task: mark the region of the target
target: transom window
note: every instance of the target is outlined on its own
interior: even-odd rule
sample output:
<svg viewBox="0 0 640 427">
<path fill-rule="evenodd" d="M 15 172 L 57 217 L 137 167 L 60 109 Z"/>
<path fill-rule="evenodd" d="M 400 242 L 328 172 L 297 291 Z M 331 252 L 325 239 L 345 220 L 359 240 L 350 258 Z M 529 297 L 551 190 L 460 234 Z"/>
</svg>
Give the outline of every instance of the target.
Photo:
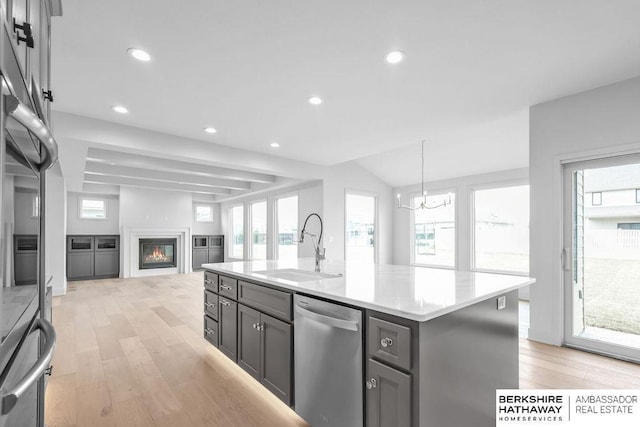
<svg viewBox="0 0 640 427">
<path fill-rule="evenodd" d="M 195 222 L 213 222 L 213 207 L 210 205 L 195 205 Z"/>
<path fill-rule="evenodd" d="M 107 200 L 102 198 L 79 198 L 79 217 L 82 219 L 107 219 Z"/>
</svg>

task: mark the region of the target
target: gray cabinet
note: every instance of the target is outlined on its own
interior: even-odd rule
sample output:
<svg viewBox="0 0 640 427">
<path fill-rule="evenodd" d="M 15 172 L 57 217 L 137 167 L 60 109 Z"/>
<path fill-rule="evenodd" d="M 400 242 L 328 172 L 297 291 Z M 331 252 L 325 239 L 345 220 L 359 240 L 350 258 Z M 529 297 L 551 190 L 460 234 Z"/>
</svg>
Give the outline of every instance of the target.
<svg viewBox="0 0 640 427">
<path fill-rule="evenodd" d="M 237 361 L 237 303 L 221 295 L 218 302 L 219 306 L 219 318 L 218 316 L 219 328 L 218 347 L 224 354 L 235 362 Z"/>
<path fill-rule="evenodd" d="M 119 239 L 119 235 L 69 235 L 67 238 L 67 280 L 84 280 L 98 278 L 118 277 L 120 264 Z"/>
<path fill-rule="evenodd" d="M 204 268 L 201 265 L 208 263 L 216 263 L 224 261 L 224 235 L 195 235 L 192 239 L 192 268 L 195 270 Z"/>
<path fill-rule="evenodd" d="M 292 325 L 277 319 L 239 303 L 238 308 L 238 364 L 246 371 L 265 386 L 270 391 L 288 405 L 292 405 L 292 358 L 293 330 Z"/>
<path fill-rule="evenodd" d="M 260 370 L 261 352 L 260 346 L 261 342 L 260 321 L 260 313 L 256 310 L 240 304 L 238 311 L 238 365 L 260 382 Z"/>
<path fill-rule="evenodd" d="M 411 427 L 411 376 L 369 358 L 367 364 L 367 378 L 366 387 L 367 427 Z"/>
<path fill-rule="evenodd" d="M 38 273 L 38 235 L 14 235 L 14 279 L 16 285 L 28 285 L 37 283 Z"/>
<path fill-rule="evenodd" d="M 216 343 L 219 350 L 230 358 L 289 406 L 293 403 L 293 348 L 292 301 L 291 294 L 254 283 L 239 281 L 235 278 L 217 274 L 206 270 L 204 274 L 205 328 L 205 336 L 212 344 L 213 326 L 217 327 Z M 211 311 L 213 302 L 217 300 L 217 323 L 213 324 L 215 320 Z"/>
</svg>

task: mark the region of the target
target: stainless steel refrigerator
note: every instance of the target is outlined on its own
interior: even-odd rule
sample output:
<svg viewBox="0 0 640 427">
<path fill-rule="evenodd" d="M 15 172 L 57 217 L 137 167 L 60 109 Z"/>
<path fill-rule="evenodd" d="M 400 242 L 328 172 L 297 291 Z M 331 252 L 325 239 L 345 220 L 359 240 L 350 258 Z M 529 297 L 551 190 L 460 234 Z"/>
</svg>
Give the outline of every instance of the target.
<svg viewBox="0 0 640 427">
<path fill-rule="evenodd" d="M 38 91 L 26 89 L 31 82 L 26 82 L 16 57 L 15 46 L 10 38 L 2 15 L 0 26 L 0 82 L 2 86 L 0 106 L 0 198 L 3 204 L 0 213 L 0 413 L 0 427 L 26 426 L 44 426 L 44 405 L 45 375 L 49 370 L 55 344 L 55 331 L 51 323 L 51 295 L 44 272 L 46 171 L 57 161 L 57 146 L 50 132 L 44 115 L 30 95 Z M 28 235 L 31 239 L 28 257 L 18 249 L 18 235 Z"/>
</svg>

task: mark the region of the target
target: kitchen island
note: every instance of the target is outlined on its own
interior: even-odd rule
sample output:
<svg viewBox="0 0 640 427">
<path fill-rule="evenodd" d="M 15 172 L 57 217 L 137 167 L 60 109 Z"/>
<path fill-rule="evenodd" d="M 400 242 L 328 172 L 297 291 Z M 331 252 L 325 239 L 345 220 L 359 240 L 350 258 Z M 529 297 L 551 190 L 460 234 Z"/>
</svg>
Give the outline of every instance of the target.
<svg viewBox="0 0 640 427">
<path fill-rule="evenodd" d="M 340 262 L 323 262 L 322 273 L 314 273 L 314 259 L 299 259 L 284 261 L 254 261 L 205 264 L 205 337 L 286 403 L 295 408 L 294 365 L 304 363 L 296 358 L 293 340 L 295 326 L 293 294 L 317 298 L 360 310 L 363 318 L 361 369 L 365 374 L 361 387 L 364 392 L 362 426 L 495 426 L 495 390 L 499 388 L 518 388 L 518 289 L 536 281 L 528 277 L 393 265 L 346 265 Z M 332 425 L 329 418 L 308 420 L 313 425 Z"/>
</svg>

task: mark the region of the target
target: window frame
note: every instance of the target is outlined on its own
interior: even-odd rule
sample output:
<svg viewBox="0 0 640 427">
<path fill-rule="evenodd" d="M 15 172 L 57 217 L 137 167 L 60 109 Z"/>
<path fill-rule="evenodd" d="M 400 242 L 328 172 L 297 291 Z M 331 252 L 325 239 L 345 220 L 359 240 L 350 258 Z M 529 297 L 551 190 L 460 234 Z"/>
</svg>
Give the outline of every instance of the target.
<svg viewBox="0 0 640 427">
<path fill-rule="evenodd" d="M 470 186 L 469 191 L 470 223 L 470 270 L 476 272 L 506 274 L 518 276 L 529 277 L 531 265 L 530 264 L 531 255 L 529 252 L 529 271 L 525 272 L 508 270 L 490 269 L 476 267 L 476 218 L 475 195 L 476 191 L 488 190 L 515 187 L 524 186 L 529 186 L 529 198 L 531 201 L 531 187 L 528 180 L 512 180 L 474 186 Z M 531 220 L 531 208 L 529 208 L 529 224 Z"/>
<path fill-rule="evenodd" d="M 33 193 L 31 199 L 31 218 L 39 218 L 40 216 L 40 195 L 37 193 Z"/>
<path fill-rule="evenodd" d="M 214 206 L 210 204 L 204 203 L 196 203 L 193 205 L 194 211 L 194 222 L 201 223 L 213 223 L 214 221 L 214 214 L 213 210 Z M 209 209 L 210 215 L 210 219 L 208 220 L 199 220 L 198 217 L 197 210 L 201 207 L 205 207 Z"/>
<path fill-rule="evenodd" d="M 439 268 L 442 269 L 455 270 L 459 264 L 459 246 L 458 242 L 459 226 L 459 210 L 458 187 L 453 187 L 426 189 L 427 197 L 434 196 L 442 196 L 446 197 L 450 192 L 453 196 L 454 204 L 454 265 L 450 266 L 441 264 L 429 264 L 416 262 L 415 247 L 415 210 L 411 210 L 409 217 L 410 236 L 409 240 L 410 248 L 410 265 L 417 267 Z M 419 191 L 408 192 L 409 202 L 413 208 L 414 199 L 423 194 Z"/>
<path fill-rule="evenodd" d="M 109 205 L 108 198 L 104 197 L 90 196 L 78 196 L 78 220 L 87 220 L 91 221 L 95 220 L 100 221 L 104 221 L 109 220 L 108 209 Z M 102 201 L 104 204 L 104 218 L 96 217 L 87 217 L 83 216 L 83 200 L 94 201 Z"/>
<path fill-rule="evenodd" d="M 281 259 L 279 251 L 279 215 L 278 202 L 280 199 L 284 199 L 296 197 L 297 201 L 297 223 L 298 229 L 300 226 L 300 199 L 299 190 L 294 192 L 284 193 L 278 195 L 274 197 L 274 234 L 273 238 L 274 246 L 273 244 L 274 249 L 275 259 L 277 260 Z M 300 251 L 299 245 L 296 245 L 296 259 L 298 259 Z M 296 232 L 300 232 L 299 228 Z"/>
<path fill-rule="evenodd" d="M 227 255 L 229 259 L 238 260 L 244 260 L 246 251 L 246 240 L 245 207 L 243 203 L 242 203 L 232 205 L 227 207 L 227 225 L 229 229 L 228 246 L 228 251 Z M 233 210 L 236 208 L 242 208 L 242 233 L 243 237 L 242 242 L 242 257 L 238 258 L 233 252 L 234 241 L 233 218 Z"/>
</svg>

